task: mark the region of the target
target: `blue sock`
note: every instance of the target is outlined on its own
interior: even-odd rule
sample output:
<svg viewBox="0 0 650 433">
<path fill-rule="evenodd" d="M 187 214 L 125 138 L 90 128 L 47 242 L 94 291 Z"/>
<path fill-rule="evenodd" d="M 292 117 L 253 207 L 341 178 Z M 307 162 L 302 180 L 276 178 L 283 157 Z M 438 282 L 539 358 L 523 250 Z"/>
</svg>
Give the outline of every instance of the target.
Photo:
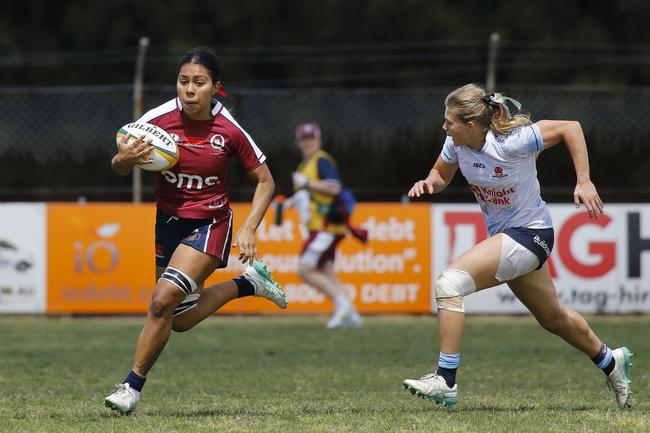
<svg viewBox="0 0 650 433">
<path fill-rule="evenodd" d="M 460 353 L 452 354 L 445 354 L 440 352 L 439 356 L 437 374 L 445 379 L 446 384 L 450 387 L 453 387 L 456 383 L 456 371 L 460 364 Z"/>
<path fill-rule="evenodd" d="M 615 360 L 612 353 L 612 350 L 603 343 L 597 355 L 590 359 L 596 364 L 598 368 L 602 369 L 604 373 L 608 376 L 613 371 L 615 364 Z"/>
<path fill-rule="evenodd" d="M 130 387 L 138 391 L 140 393 L 146 381 L 146 377 L 144 377 L 140 376 L 133 371 L 131 370 L 123 382 L 123 383 L 127 383 L 131 386 Z"/>
<path fill-rule="evenodd" d="M 239 294 L 238 295 L 239 298 L 247 296 L 254 296 L 254 287 L 252 283 L 242 275 L 241 275 L 233 279 L 237 286 Z"/>
</svg>

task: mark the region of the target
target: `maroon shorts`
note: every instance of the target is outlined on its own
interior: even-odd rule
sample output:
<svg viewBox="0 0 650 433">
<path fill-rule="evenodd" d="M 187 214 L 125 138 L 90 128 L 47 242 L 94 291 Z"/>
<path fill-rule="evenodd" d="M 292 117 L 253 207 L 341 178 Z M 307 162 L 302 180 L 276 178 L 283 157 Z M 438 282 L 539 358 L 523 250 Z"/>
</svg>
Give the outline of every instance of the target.
<svg viewBox="0 0 650 433">
<path fill-rule="evenodd" d="M 232 235 L 233 214 L 230 208 L 225 215 L 219 218 L 205 219 L 187 219 L 170 216 L 158 210 L 156 217 L 155 237 L 156 257 L 156 265 L 160 267 L 167 267 L 173 253 L 179 244 L 183 243 L 209 255 L 214 256 L 220 260 L 218 268 L 226 267 L 228 260 Z"/>
<path fill-rule="evenodd" d="M 338 235 L 323 231 L 310 231 L 307 239 L 304 244 L 300 259 L 300 263 L 311 268 L 320 268 L 329 260 L 333 261 L 335 257 L 335 251 L 337 246 L 345 236 L 342 234 Z"/>
</svg>

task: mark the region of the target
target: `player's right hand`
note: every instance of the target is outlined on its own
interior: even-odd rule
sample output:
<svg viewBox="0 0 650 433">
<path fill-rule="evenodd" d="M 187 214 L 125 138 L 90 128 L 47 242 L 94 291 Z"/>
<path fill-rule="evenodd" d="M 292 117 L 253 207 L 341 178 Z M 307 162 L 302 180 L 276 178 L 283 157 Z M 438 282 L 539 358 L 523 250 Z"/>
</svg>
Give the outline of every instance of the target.
<svg viewBox="0 0 650 433">
<path fill-rule="evenodd" d="M 418 180 L 408 192 L 408 197 L 419 197 L 425 194 L 433 194 L 434 190 L 432 185 L 425 180 Z"/>
<path fill-rule="evenodd" d="M 150 156 L 151 151 L 155 148 L 151 144 L 151 139 L 144 140 L 144 134 L 134 140 L 131 140 L 131 134 L 127 134 L 121 138 L 117 145 L 118 147 L 118 156 L 121 161 L 130 165 L 150 163 L 154 161 Z"/>
</svg>

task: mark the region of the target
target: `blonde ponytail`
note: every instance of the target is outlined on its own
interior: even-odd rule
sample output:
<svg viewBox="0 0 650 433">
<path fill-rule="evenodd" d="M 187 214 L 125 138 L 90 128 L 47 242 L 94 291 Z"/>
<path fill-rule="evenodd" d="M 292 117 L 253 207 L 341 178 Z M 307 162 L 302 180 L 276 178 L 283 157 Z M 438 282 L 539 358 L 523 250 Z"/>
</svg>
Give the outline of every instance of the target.
<svg viewBox="0 0 650 433">
<path fill-rule="evenodd" d="M 532 124 L 529 114 L 521 111 L 521 104 L 515 100 L 498 93 L 488 94 L 483 88 L 476 84 L 468 84 L 453 91 L 446 97 L 445 105 L 453 109 L 456 116 L 464 123 L 473 121 L 486 131 L 490 129 L 499 134 L 506 134 L 518 127 Z M 507 104 L 512 104 L 515 108 L 513 116 Z"/>
</svg>

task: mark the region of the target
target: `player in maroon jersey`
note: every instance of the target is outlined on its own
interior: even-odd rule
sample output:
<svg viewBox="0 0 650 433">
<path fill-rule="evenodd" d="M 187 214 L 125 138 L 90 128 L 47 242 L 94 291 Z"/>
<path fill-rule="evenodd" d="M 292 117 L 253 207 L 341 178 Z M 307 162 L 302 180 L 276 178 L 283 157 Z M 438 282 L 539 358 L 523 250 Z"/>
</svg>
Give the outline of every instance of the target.
<svg viewBox="0 0 650 433">
<path fill-rule="evenodd" d="M 136 408 L 147 375 L 164 348 L 172 329 L 181 332 L 190 329 L 232 299 L 245 296 L 263 296 L 282 308 L 286 308 L 285 294 L 263 263 L 256 259 L 257 254 L 255 232 L 266 211 L 274 191 L 274 180 L 265 162 L 266 156 L 221 103 L 213 98 L 221 89 L 221 64 L 211 51 L 198 47 L 186 53 L 179 61 L 176 84 L 178 97 L 148 112 L 139 120 L 159 126 L 176 139 L 180 154 L 179 161 L 172 169 L 159 173 L 155 190 L 157 210 L 156 221 L 156 285 L 148 311 L 146 322 L 137 342 L 132 369 L 116 391 L 105 399 L 105 404 L 112 409 L 128 415 Z M 228 186 L 228 168 L 232 158 L 236 159 L 257 183 L 249 214 L 233 241 L 232 236 L 233 215 L 229 205 Z M 128 175 L 136 163 L 147 163 L 152 146 L 141 137 L 130 144 L 127 135 L 118 145 L 118 151 L 112 160 L 112 168 L 117 174 Z M 205 280 L 217 269 L 227 266 L 230 245 L 239 248 L 239 259 L 246 267 L 241 276 L 209 287 L 203 287 Z"/>
</svg>

